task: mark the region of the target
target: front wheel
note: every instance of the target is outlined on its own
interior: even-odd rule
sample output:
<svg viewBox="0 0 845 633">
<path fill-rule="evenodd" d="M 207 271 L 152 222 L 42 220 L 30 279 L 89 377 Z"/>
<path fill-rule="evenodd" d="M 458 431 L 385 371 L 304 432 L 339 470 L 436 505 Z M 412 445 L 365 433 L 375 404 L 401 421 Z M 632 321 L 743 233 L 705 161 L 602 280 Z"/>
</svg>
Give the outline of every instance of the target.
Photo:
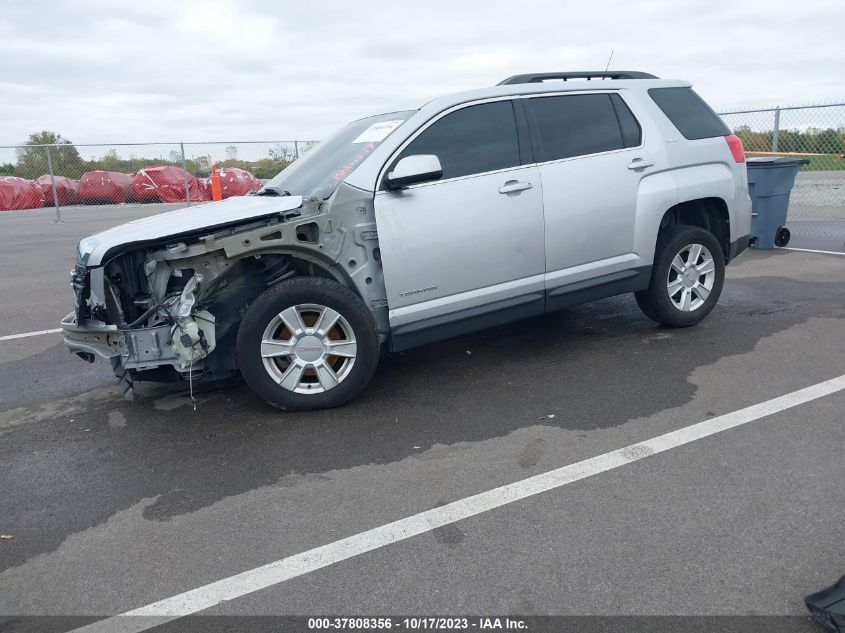
<svg viewBox="0 0 845 633">
<path fill-rule="evenodd" d="M 669 227 L 661 232 L 657 245 L 649 289 L 635 293 L 638 305 L 646 316 L 668 327 L 689 327 L 701 321 L 714 307 L 720 296 L 724 281 L 725 264 L 723 251 L 712 233 L 698 227 L 681 225 Z"/>
<path fill-rule="evenodd" d="M 276 284 L 263 293 L 249 309 L 239 327 L 236 350 L 238 365 L 247 384 L 269 404 L 284 410 L 296 410 L 329 408 L 344 404 L 361 392 L 370 380 L 377 366 L 380 351 L 375 323 L 371 314 L 361 299 L 346 287 L 332 280 L 315 277 L 298 277 Z"/>
</svg>

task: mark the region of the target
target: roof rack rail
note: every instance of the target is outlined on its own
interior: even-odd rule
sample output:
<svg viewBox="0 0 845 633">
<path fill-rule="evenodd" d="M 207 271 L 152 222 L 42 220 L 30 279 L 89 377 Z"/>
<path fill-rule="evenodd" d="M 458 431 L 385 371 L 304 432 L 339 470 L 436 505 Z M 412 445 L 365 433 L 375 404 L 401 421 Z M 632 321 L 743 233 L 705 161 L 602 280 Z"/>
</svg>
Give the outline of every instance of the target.
<svg viewBox="0 0 845 633">
<path fill-rule="evenodd" d="M 530 83 L 539 83 L 548 80 L 561 80 L 566 81 L 570 79 L 657 79 L 657 77 L 651 74 L 639 71 L 570 71 L 568 72 L 559 72 L 539 73 L 515 75 L 504 80 L 497 85 L 506 85 Z"/>
</svg>

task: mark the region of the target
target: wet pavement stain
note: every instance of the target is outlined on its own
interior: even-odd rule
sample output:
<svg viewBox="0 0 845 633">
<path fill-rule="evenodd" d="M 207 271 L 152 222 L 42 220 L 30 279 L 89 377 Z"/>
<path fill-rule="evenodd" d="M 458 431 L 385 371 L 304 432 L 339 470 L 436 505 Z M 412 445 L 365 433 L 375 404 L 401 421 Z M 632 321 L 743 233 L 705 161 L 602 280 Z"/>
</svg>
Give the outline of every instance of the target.
<svg viewBox="0 0 845 633">
<path fill-rule="evenodd" d="M 143 513 L 148 520 L 164 521 L 295 474 L 317 474 L 374 463 L 392 463 L 439 445 L 484 441 L 536 424 L 538 417 L 563 406 L 563 412 L 543 425 L 585 431 L 616 426 L 688 403 L 697 388 L 687 378 L 697 367 L 709 365 L 724 357 L 747 353 L 761 340 L 818 315 L 845 317 L 843 285 L 758 277 L 729 281 L 720 304 L 699 327 L 671 331 L 673 338 L 647 343 L 642 339 L 669 332 L 642 317 L 631 296 L 605 300 L 384 358 L 374 381 L 363 395 L 343 409 L 288 415 L 263 404 L 244 385 L 206 395 L 196 412 L 185 406 L 159 408 L 161 399 L 180 400 L 159 391 L 142 389 L 137 403 L 125 405 L 119 395 L 57 401 L 20 409 L 19 416 L 34 415 L 38 423 L 16 425 L 3 435 L 0 511 L 10 532 L 27 536 L 27 545 L 0 554 L 0 570 L 17 565 L 37 554 L 56 549 L 67 536 L 105 522 L 111 515 L 146 498 L 157 498 Z M 527 449 L 516 459 L 530 467 L 542 454 L 538 448 Z M 48 457 L 32 457 L 32 446 L 50 448 Z M 78 418 L 72 425 L 64 414 L 68 401 Z M 583 333 L 600 320 L 602 335 Z M 115 424 L 118 408 L 125 425 Z M 13 362 L 2 371 L 15 371 Z"/>
</svg>

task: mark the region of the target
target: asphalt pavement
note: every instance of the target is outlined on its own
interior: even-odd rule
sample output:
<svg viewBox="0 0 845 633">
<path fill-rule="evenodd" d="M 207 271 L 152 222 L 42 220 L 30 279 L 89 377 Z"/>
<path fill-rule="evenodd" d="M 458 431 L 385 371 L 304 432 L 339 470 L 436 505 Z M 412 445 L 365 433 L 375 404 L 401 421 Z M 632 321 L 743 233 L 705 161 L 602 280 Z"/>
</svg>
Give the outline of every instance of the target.
<svg viewBox="0 0 845 633">
<path fill-rule="evenodd" d="M 349 406 L 330 411 L 288 414 L 271 409 L 240 384 L 204 391 L 195 411 L 181 386 L 140 385 L 135 403 L 123 402 L 106 363 L 87 364 L 67 353 L 54 332 L 0 342 L 0 533 L 13 536 L 0 541 L 0 615 L 14 626 L 19 616 L 116 615 L 391 522 L 742 409 L 845 374 L 845 256 L 779 250 L 747 252 L 731 265 L 720 305 L 697 328 L 664 329 L 642 316 L 631 296 L 618 297 L 386 357 L 369 389 Z M 734 615 L 801 616 L 803 597 L 845 574 L 845 427 L 843 390 L 588 478 L 505 505 L 251 592 L 202 612 L 235 616 L 302 614 Z M 73 264 L 75 242 L 85 234 L 161 208 L 69 209 L 56 225 L 49 210 L 0 217 L 0 337 L 50 329 L 73 307 L 66 273 Z"/>
</svg>

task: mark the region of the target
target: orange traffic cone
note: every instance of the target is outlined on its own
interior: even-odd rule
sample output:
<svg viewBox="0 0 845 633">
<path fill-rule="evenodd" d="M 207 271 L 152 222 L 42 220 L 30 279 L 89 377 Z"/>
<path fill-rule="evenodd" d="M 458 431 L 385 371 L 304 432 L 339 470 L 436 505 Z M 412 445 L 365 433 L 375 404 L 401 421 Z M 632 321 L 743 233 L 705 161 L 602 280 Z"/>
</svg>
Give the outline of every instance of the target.
<svg viewBox="0 0 845 633">
<path fill-rule="evenodd" d="M 211 185 L 212 199 L 214 201 L 218 201 L 222 200 L 222 189 L 221 184 L 220 177 L 214 165 L 212 165 L 210 180 Z"/>
</svg>

